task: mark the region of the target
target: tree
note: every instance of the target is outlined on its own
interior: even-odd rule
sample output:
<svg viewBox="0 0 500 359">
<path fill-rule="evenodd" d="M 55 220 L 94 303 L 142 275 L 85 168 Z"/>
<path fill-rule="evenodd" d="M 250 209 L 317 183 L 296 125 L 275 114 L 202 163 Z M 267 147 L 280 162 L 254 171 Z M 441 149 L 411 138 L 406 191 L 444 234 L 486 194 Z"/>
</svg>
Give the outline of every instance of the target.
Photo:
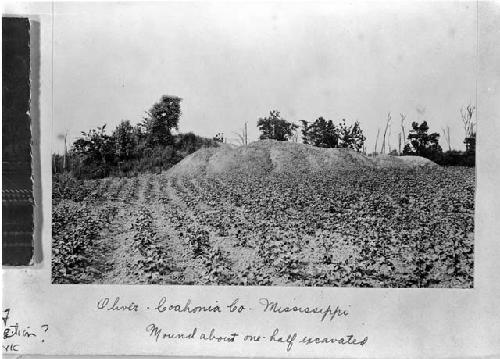
<svg viewBox="0 0 500 359">
<path fill-rule="evenodd" d="M 385 153 L 385 149 L 386 141 L 387 130 L 390 128 L 391 120 L 391 114 L 389 111 L 388 115 L 386 125 L 383 136 L 383 140 L 382 144 L 381 153 Z M 389 146 L 390 148 L 390 145 Z"/>
<path fill-rule="evenodd" d="M 181 97 L 163 95 L 159 102 L 155 103 L 147 113 L 148 116 L 144 119 L 143 125 L 146 130 L 146 136 L 148 145 L 152 147 L 159 145 L 166 145 L 172 143 L 172 138 L 171 129 L 178 129 L 178 124 L 181 113 L 180 107 Z"/>
<path fill-rule="evenodd" d="M 136 148 L 136 144 L 134 130 L 133 125 L 132 127 L 129 120 L 123 121 L 117 126 L 112 135 L 114 139 L 116 156 L 121 160 L 123 160 L 131 158 Z"/>
<path fill-rule="evenodd" d="M 241 132 L 233 132 L 237 137 L 238 141 L 240 145 L 244 146 L 248 145 L 248 135 L 247 122 L 245 122 L 244 125 L 243 130 L 242 128 Z"/>
<path fill-rule="evenodd" d="M 84 160 L 104 164 L 113 162 L 114 156 L 114 142 L 113 138 L 105 134 L 105 130 L 106 124 L 101 127 L 98 127 L 87 132 L 80 132 L 83 136 L 75 141 L 73 145 L 73 152 L 78 155 L 84 156 Z"/>
<path fill-rule="evenodd" d="M 276 110 L 271 110 L 269 116 L 270 117 L 259 118 L 257 125 L 261 133 L 259 139 L 263 140 L 266 139 L 273 139 L 279 141 L 288 141 L 292 137 L 294 132 L 298 127 L 296 124 L 287 121 L 280 116 L 280 112 Z"/>
<path fill-rule="evenodd" d="M 406 134 L 405 127 L 406 115 L 402 113 L 400 113 L 401 119 L 401 127 L 402 131 L 400 135 L 403 147 L 404 148 L 406 144 Z M 401 153 L 401 149 L 399 147 L 399 153 Z"/>
<path fill-rule="evenodd" d="M 476 139 L 476 125 L 473 119 L 473 115 L 475 110 L 475 106 L 469 105 L 466 107 L 460 109 L 462 120 L 464 124 L 465 134 L 466 136 L 464 142 L 466 146 L 466 152 L 475 153 Z"/>
<path fill-rule="evenodd" d="M 305 144 L 310 144 L 309 131 L 309 122 L 304 120 L 301 120 L 302 128 L 301 127 L 302 142 Z"/>
<path fill-rule="evenodd" d="M 79 138 L 74 142 L 71 150 L 70 157 L 76 159 L 72 166 L 72 172 L 79 177 L 83 176 L 86 178 L 101 178 L 108 175 L 110 166 L 114 165 L 115 159 L 115 149 L 114 138 L 105 133 L 106 124 L 101 127 L 98 127 L 87 132 L 80 132 L 84 136 Z"/>
<path fill-rule="evenodd" d="M 339 147 L 346 148 L 354 149 L 358 152 L 363 148 L 366 138 L 363 133 L 362 129 L 361 129 L 359 121 L 356 121 L 353 125 L 349 126 L 346 125 L 345 118 L 339 125 Z"/>
<path fill-rule="evenodd" d="M 442 152 L 442 148 L 439 144 L 439 139 L 440 135 L 438 133 L 434 133 L 428 134 L 429 127 L 426 121 L 423 121 L 420 125 L 416 122 L 412 122 L 412 130 L 409 131 L 408 139 L 410 143 L 406 144 L 402 154 L 409 155 L 416 155 L 432 159 L 436 157 L 436 155 Z"/>
<path fill-rule="evenodd" d="M 447 144 L 448 150 L 449 151 L 451 151 L 450 133 L 450 129 L 448 125 L 445 129 L 443 126 L 442 130 L 443 132 L 443 136 L 445 139 Z"/>
<path fill-rule="evenodd" d="M 306 121 L 302 121 L 303 128 L 302 129 L 302 137 L 303 143 L 312 145 L 318 147 L 329 148 L 333 148 L 338 147 L 339 137 L 338 131 L 334 124 L 331 120 L 326 120 L 322 117 L 320 117 L 310 124 Z"/>
<path fill-rule="evenodd" d="M 213 138 L 214 141 L 216 142 L 223 143 L 224 141 L 224 134 L 222 133 L 217 133 Z"/>
<path fill-rule="evenodd" d="M 377 133 L 374 149 L 374 152 L 372 153 L 377 154 L 378 152 L 377 153 L 377 148 L 380 132 L 380 128 L 378 128 Z"/>
</svg>

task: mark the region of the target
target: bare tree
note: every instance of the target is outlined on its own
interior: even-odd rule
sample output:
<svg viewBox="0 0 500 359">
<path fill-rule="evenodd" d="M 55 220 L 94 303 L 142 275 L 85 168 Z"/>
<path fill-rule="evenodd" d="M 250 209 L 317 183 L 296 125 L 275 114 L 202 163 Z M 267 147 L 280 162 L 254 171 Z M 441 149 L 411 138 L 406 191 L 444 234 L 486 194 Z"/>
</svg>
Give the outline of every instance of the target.
<svg viewBox="0 0 500 359">
<path fill-rule="evenodd" d="M 446 140 L 448 148 L 448 151 L 451 151 L 450 133 L 450 129 L 448 125 L 446 128 L 442 128 L 443 134 L 443 138 Z"/>
<path fill-rule="evenodd" d="M 386 125 L 384 132 L 382 146 L 381 153 L 385 153 L 386 137 L 387 131 L 390 125 L 391 119 L 391 114 L 389 111 L 388 115 Z"/>
<path fill-rule="evenodd" d="M 398 135 L 398 154 L 401 154 L 401 150 L 402 138 L 402 134 L 401 131 Z"/>
<path fill-rule="evenodd" d="M 400 113 L 401 119 L 402 137 L 402 145 L 403 149 L 406 144 L 406 138 L 405 127 L 406 115 L 402 113 Z"/>
<path fill-rule="evenodd" d="M 391 153 L 392 150 L 391 145 L 391 135 L 392 131 L 391 133 L 392 128 L 391 123 L 389 120 L 388 127 L 388 134 L 387 138 L 388 148 L 388 153 Z"/>
<path fill-rule="evenodd" d="M 377 149 L 378 141 L 380 133 L 380 128 L 378 128 L 376 140 L 375 144 L 374 153 L 377 153 Z"/>
<path fill-rule="evenodd" d="M 460 110 L 461 115 L 464 126 L 466 136 L 464 142 L 466 145 L 466 150 L 467 152 L 471 151 L 475 151 L 476 133 L 476 125 L 473 119 L 473 115 L 475 111 L 475 107 L 471 105 L 467 105 L 464 109 L 463 106 Z"/>
<path fill-rule="evenodd" d="M 461 115 L 464 126 L 466 137 L 474 137 L 475 135 L 475 124 L 472 118 L 475 110 L 475 106 L 469 105 L 463 109 L 463 106 L 460 110 Z"/>
<path fill-rule="evenodd" d="M 248 137 L 247 126 L 247 122 L 245 122 L 244 127 L 241 132 L 233 132 L 238 138 L 239 144 L 242 145 L 248 145 Z"/>
<path fill-rule="evenodd" d="M 238 145 L 245 145 L 245 138 L 243 133 L 235 132 L 234 130 L 233 134 L 237 136 Z"/>
<path fill-rule="evenodd" d="M 248 139 L 247 126 L 247 122 L 245 122 L 244 127 L 244 142 L 245 146 L 248 145 Z"/>
</svg>

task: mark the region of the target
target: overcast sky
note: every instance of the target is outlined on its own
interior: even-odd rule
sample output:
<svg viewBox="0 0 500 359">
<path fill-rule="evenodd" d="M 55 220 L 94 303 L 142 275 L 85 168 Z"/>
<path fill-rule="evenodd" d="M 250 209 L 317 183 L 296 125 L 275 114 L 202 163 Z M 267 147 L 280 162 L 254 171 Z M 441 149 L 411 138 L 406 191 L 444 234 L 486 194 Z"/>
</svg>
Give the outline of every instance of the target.
<svg viewBox="0 0 500 359">
<path fill-rule="evenodd" d="M 407 127 L 413 121 L 427 120 L 432 130 L 440 132 L 443 127 L 450 126 L 453 147 L 462 149 L 464 132 L 459 112 L 461 105 L 475 104 L 476 62 L 476 2 L 420 2 L 320 3 L 183 3 L 54 3 L 54 135 L 56 152 L 62 148 L 57 136 L 68 130 L 70 138 L 75 138 L 80 132 L 106 123 L 111 130 L 123 119 L 136 123 L 141 121 L 145 111 L 165 93 L 183 97 L 180 130 L 212 138 L 219 131 L 231 137 L 248 121 L 250 141 L 258 138 L 257 119 L 277 108 L 288 121 L 313 120 L 320 116 L 337 122 L 344 117 L 349 122 L 359 120 L 367 138 L 367 150 L 372 152 L 378 128 L 383 129 L 389 111 L 392 115 L 392 146 L 397 148 L 397 135 L 400 130 L 400 113 L 407 114 Z"/>
</svg>

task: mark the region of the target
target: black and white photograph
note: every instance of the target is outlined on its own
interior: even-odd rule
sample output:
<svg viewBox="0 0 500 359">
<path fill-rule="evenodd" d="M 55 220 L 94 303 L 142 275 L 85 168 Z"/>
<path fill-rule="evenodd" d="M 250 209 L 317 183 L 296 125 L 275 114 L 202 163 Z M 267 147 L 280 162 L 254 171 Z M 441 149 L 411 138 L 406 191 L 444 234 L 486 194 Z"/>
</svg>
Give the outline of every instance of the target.
<svg viewBox="0 0 500 359">
<path fill-rule="evenodd" d="M 474 288 L 476 164 L 477 106 L 477 14 L 474 2 L 370 2 L 364 3 L 248 2 L 60 3 L 53 4 L 53 111 L 51 155 L 52 175 L 52 214 L 51 279 L 53 284 L 149 284 L 172 285 L 408 288 Z"/>
</svg>

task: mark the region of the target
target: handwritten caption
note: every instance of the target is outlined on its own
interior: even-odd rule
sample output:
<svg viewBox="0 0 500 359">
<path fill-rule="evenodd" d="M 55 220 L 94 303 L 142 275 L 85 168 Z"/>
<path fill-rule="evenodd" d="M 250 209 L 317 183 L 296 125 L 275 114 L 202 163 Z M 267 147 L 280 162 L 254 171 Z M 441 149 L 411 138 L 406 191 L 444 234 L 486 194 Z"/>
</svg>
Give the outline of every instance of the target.
<svg viewBox="0 0 500 359">
<path fill-rule="evenodd" d="M 255 304 L 246 304 L 241 302 L 239 298 L 235 298 L 227 302 L 216 301 L 210 304 L 197 304 L 190 299 L 180 302 L 171 302 L 166 297 L 162 297 L 149 305 L 125 300 L 117 296 L 100 298 L 97 302 L 97 310 L 109 312 L 151 312 L 157 314 L 180 313 L 188 315 L 193 315 L 201 313 L 218 315 L 222 314 L 243 315 L 252 311 L 260 312 L 270 316 L 295 315 L 302 316 L 307 319 L 333 325 L 350 318 L 350 307 L 344 308 L 337 305 L 313 306 L 290 305 L 265 297 L 259 298 Z M 307 346 L 323 344 L 364 347 L 368 341 L 368 336 L 361 335 L 357 336 L 351 333 L 343 333 L 339 335 L 330 334 L 334 328 L 326 327 L 326 335 L 310 335 L 294 330 L 286 330 L 276 327 L 268 331 L 262 328 L 262 332 L 250 333 L 239 330 L 224 332 L 214 327 L 205 329 L 196 326 L 184 331 L 170 328 L 164 324 L 159 324 L 161 318 L 157 321 L 147 323 L 144 328 L 144 333 L 156 343 L 169 340 L 191 341 L 196 340 L 204 342 L 221 343 L 262 343 L 266 342 L 281 345 L 288 352 L 298 345 L 303 345 Z"/>
<path fill-rule="evenodd" d="M 49 325 L 45 323 L 36 327 L 17 321 L 13 318 L 14 314 L 12 308 L 7 308 L 2 311 L 3 333 L 2 351 L 5 353 L 15 353 L 21 351 L 21 347 L 23 343 L 37 341 L 41 343 L 45 343 L 45 338 L 46 334 L 49 330 Z"/>
</svg>

